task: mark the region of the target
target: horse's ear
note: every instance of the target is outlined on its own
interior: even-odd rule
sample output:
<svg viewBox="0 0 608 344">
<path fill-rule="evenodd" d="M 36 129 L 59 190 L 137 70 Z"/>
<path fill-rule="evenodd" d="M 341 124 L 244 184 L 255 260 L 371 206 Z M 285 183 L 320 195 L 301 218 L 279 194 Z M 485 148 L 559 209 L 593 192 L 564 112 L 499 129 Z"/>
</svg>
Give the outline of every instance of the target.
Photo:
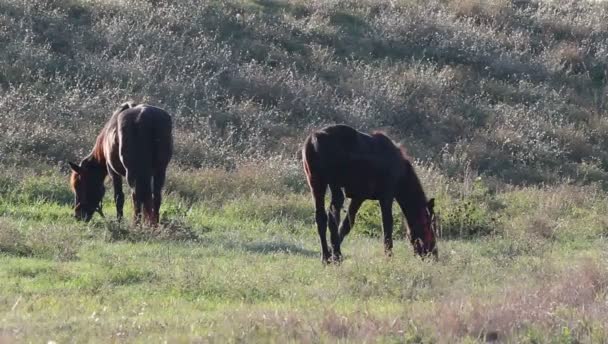
<svg viewBox="0 0 608 344">
<path fill-rule="evenodd" d="M 78 165 L 72 162 L 69 162 L 70 167 L 74 172 L 79 173 L 81 172 L 81 167 Z"/>
<path fill-rule="evenodd" d="M 430 213 L 434 213 L 434 210 L 435 200 L 436 199 L 432 198 L 428 201 L 427 205 L 428 209 L 429 209 Z"/>
</svg>

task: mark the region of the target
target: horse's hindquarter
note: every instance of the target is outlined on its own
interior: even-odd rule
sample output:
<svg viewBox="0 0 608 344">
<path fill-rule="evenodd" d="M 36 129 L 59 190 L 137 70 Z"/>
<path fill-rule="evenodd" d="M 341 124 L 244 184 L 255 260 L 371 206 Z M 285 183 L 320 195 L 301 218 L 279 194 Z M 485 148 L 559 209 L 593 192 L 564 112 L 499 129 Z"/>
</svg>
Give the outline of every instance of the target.
<svg viewBox="0 0 608 344">
<path fill-rule="evenodd" d="M 171 117 L 163 110 L 155 107 L 139 106 L 123 111 L 118 118 L 118 128 L 120 159 L 127 170 L 137 170 L 143 173 L 151 173 L 149 169 L 154 169 L 161 165 L 161 168 L 166 168 L 172 154 L 172 128 Z"/>
</svg>

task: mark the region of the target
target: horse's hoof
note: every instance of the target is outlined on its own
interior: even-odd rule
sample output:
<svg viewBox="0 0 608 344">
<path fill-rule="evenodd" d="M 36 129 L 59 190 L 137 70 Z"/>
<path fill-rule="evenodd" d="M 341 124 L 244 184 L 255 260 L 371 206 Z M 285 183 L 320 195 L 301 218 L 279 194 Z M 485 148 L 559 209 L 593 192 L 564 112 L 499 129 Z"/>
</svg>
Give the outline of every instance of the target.
<svg viewBox="0 0 608 344">
<path fill-rule="evenodd" d="M 331 260 L 331 262 L 338 264 L 340 264 L 342 260 L 342 258 L 341 254 L 339 255 L 332 255 Z"/>
</svg>

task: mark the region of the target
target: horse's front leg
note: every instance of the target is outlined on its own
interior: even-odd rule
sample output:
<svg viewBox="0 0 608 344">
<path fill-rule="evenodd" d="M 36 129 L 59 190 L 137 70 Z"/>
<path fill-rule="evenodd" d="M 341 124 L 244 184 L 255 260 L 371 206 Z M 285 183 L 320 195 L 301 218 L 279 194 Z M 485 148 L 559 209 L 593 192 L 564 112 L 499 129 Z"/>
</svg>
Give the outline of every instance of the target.
<svg viewBox="0 0 608 344">
<path fill-rule="evenodd" d="M 393 225 L 392 204 L 393 200 L 391 196 L 391 198 L 385 198 L 380 200 L 380 206 L 382 218 L 382 223 L 384 235 L 384 248 L 385 254 L 389 257 L 393 256 L 392 255 L 393 241 L 392 237 Z"/>
<path fill-rule="evenodd" d="M 107 169 L 112 180 L 114 195 L 115 202 L 116 206 L 117 216 L 118 221 L 122 220 L 123 215 L 124 199 L 124 195 L 122 187 L 122 177 L 110 168 Z"/>
</svg>

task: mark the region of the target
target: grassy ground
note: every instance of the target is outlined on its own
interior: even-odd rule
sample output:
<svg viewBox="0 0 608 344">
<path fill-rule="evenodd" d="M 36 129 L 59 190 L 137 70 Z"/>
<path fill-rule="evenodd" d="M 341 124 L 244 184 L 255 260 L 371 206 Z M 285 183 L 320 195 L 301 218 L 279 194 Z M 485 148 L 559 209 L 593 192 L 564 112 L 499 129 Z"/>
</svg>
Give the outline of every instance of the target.
<svg viewBox="0 0 608 344">
<path fill-rule="evenodd" d="M 166 341 L 173 342 L 486 342 L 608 342 L 608 256 L 608 101 L 608 5 L 601 1 L 409 0 L 232 0 L 228 1 L 82 0 L 0 0 L 0 315 L 0 342 Z M 310 200 L 296 152 L 310 129 L 338 121 L 365 130 L 382 129 L 404 144 L 415 159 L 428 195 L 436 196 L 443 226 L 439 262 L 423 262 L 413 256 L 397 217 L 399 242 L 393 259 L 383 257 L 377 205 L 366 203 L 360 211 L 357 225 L 344 244 L 345 261 L 339 266 L 322 267 Z M 114 108 L 127 99 L 163 106 L 174 116 L 175 152 L 163 207 L 163 226 L 155 231 L 114 223 L 111 195 L 105 197 L 107 220 L 97 218 L 87 226 L 71 219 L 72 196 L 67 185 L 68 160 L 77 161 L 90 151 L 96 136 Z"/>
<path fill-rule="evenodd" d="M 5 172 L 5 192 L 0 199 L 0 289 L 0 329 L 3 340 L 25 342 L 139 341 L 202 342 L 336 342 L 478 342 L 495 339 L 512 342 L 597 342 L 606 340 L 608 314 L 605 307 L 608 285 L 605 194 L 596 189 L 564 186 L 559 189 L 521 188 L 497 191 L 490 195 L 480 185 L 466 192 L 464 184 L 442 181 L 431 168 L 420 168 L 428 189 L 437 194 L 444 213 L 464 218 L 479 217 L 466 223 L 467 227 L 489 221 L 493 230 L 464 239 L 452 238 L 463 229 L 443 215 L 444 239 L 440 241 L 440 261 L 420 261 L 404 239 L 397 242 L 395 256 L 388 260 L 383 254 L 379 234 L 377 209 L 370 204 L 363 211 L 355 233 L 344 242 L 345 261 L 340 266 L 323 266 L 320 261 L 319 248 L 308 194 L 291 183 L 290 171 L 271 181 L 264 177 L 264 166 L 247 166 L 230 173 L 212 170 L 171 173 L 163 227 L 155 230 L 114 223 L 113 204 L 106 198 L 106 221 L 98 218 L 87 225 L 73 221 L 65 176 L 50 173 L 45 176 L 26 174 L 19 182 L 10 171 Z M 473 211 L 462 209 L 462 198 L 475 199 Z M 182 189 L 177 178 L 184 178 L 198 189 Z M 532 205 L 540 199 L 545 200 L 536 213 Z"/>
</svg>

